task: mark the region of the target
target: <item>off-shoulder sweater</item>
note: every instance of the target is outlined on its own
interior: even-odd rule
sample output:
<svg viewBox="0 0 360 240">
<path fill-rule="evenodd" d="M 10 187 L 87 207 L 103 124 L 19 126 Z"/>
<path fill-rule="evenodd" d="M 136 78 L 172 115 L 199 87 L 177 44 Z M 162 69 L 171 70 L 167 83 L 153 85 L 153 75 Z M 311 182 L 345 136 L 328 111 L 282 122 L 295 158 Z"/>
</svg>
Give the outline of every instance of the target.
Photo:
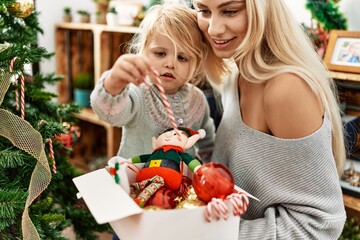
<svg viewBox="0 0 360 240">
<path fill-rule="evenodd" d="M 152 85 L 150 89 L 143 85 L 137 87 L 130 83 L 120 94 L 113 96 L 106 91 L 103 86 L 103 82 L 107 73 L 106 71 L 98 81 L 94 89 L 91 94 L 91 106 L 100 118 L 108 122 L 113 126 L 122 127 L 122 135 L 118 155 L 127 158 L 139 155 L 153 153 L 152 142 L 152 136 L 156 137 L 165 130 L 172 127 L 172 126 L 157 86 Z M 186 83 L 177 93 L 168 95 L 167 97 L 175 117 L 178 126 L 190 127 L 194 130 L 204 129 L 206 133 L 205 138 L 199 140 L 193 148 L 185 151 L 194 157 L 197 153 L 203 157 L 210 158 L 215 138 L 215 128 L 213 120 L 210 116 L 210 112 L 208 103 L 204 94 L 201 90 L 192 84 Z"/>
<path fill-rule="evenodd" d="M 332 142 L 331 123 L 326 113 L 322 125 L 317 131 L 305 137 L 297 139 L 281 139 L 250 128 L 243 122 L 240 111 L 237 81 L 238 77 L 238 70 L 236 70 L 229 79 L 225 81 L 222 90 L 222 99 L 224 110 L 221 122 L 216 133 L 215 147 L 213 152 L 212 161 L 223 163 L 228 166 L 233 174 L 236 185 L 260 199 L 260 201 L 251 199 L 248 210 L 241 218 L 239 232 L 239 239 L 243 240 L 264 239 L 321 239 L 326 240 L 337 239 L 342 231 L 346 217 L 341 189 L 332 151 Z"/>
</svg>

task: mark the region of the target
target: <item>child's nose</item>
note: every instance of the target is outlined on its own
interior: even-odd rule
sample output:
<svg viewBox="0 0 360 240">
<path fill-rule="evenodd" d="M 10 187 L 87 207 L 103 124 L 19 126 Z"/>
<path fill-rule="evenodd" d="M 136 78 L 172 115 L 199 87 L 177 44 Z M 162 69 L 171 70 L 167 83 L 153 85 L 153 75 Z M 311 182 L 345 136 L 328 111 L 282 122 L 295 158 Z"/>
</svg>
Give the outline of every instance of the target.
<svg viewBox="0 0 360 240">
<path fill-rule="evenodd" d="M 172 58 L 168 58 L 165 63 L 165 68 L 170 68 L 170 69 L 174 68 L 174 60 Z"/>
</svg>

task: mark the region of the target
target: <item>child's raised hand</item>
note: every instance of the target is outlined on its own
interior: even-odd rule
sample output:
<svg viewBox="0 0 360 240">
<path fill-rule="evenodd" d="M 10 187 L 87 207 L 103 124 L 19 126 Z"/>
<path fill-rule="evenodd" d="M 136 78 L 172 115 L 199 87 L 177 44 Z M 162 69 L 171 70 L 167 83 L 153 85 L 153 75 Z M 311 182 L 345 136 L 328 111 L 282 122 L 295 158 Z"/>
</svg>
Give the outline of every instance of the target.
<svg viewBox="0 0 360 240">
<path fill-rule="evenodd" d="M 140 85 L 144 80 L 147 73 L 150 69 L 150 64 L 144 56 L 133 54 L 122 54 L 116 61 L 111 69 L 109 74 L 104 82 L 104 86 L 107 92 L 113 95 L 119 94 L 126 86 L 127 84 L 132 83 L 136 85 Z"/>
</svg>

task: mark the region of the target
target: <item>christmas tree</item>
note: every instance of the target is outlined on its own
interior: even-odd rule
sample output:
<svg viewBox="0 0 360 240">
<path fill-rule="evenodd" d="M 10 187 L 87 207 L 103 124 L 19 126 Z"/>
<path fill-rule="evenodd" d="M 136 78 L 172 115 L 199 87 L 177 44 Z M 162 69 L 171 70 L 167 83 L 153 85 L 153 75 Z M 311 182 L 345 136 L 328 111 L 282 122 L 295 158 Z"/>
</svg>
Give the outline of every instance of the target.
<svg viewBox="0 0 360 240">
<path fill-rule="evenodd" d="M 38 70 L 38 63 L 42 60 L 54 56 L 45 49 L 37 46 L 37 34 L 42 32 L 38 20 L 38 14 L 34 9 L 34 0 L 0 0 L 0 147 L 0 239 L 6 240 L 21 239 L 66 239 L 61 234 L 66 227 L 73 226 L 78 239 L 97 239 L 95 232 L 109 231 L 109 225 L 98 225 L 82 201 L 76 198 L 77 189 L 71 180 L 82 173 L 73 167 L 68 160 L 71 152 L 71 144 L 64 140 L 74 140 L 77 136 L 75 130 L 68 126 L 77 123 L 72 114 L 80 112 L 80 107 L 72 103 L 66 104 L 58 104 L 55 100 L 58 95 L 44 90 L 46 84 L 55 84 L 63 78 L 53 73 L 45 75 Z"/>
<path fill-rule="evenodd" d="M 338 4 L 341 0 L 307 0 L 306 7 L 306 8 L 310 10 L 311 13 L 313 18 L 320 24 L 321 24 L 322 28 L 328 31 L 332 29 L 342 29 L 346 30 L 347 28 L 347 20 L 345 16 L 340 12 Z"/>
</svg>

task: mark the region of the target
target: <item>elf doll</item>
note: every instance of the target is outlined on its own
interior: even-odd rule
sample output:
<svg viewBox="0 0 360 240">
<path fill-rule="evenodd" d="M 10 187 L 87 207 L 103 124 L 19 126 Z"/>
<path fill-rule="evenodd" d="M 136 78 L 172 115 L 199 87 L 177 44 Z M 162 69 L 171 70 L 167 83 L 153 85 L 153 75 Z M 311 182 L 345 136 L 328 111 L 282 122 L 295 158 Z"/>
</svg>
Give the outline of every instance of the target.
<svg viewBox="0 0 360 240">
<path fill-rule="evenodd" d="M 150 196 L 163 186 L 173 190 L 179 189 L 182 179 L 181 160 L 185 163 L 191 171 L 195 172 L 201 165 L 200 161 L 184 151 L 190 148 L 201 138 L 205 137 L 205 131 L 202 129 L 195 131 L 189 128 L 179 127 L 178 130 L 172 128 L 165 131 L 157 137 L 152 137 L 152 146 L 154 150 L 151 154 L 146 154 L 133 157 L 130 159 L 132 163 L 145 163 L 143 167 L 137 173 L 136 178 L 136 182 L 131 185 L 132 190 L 142 190 L 134 200 L 139 206 L 143 207 Z"/>
</svg>

